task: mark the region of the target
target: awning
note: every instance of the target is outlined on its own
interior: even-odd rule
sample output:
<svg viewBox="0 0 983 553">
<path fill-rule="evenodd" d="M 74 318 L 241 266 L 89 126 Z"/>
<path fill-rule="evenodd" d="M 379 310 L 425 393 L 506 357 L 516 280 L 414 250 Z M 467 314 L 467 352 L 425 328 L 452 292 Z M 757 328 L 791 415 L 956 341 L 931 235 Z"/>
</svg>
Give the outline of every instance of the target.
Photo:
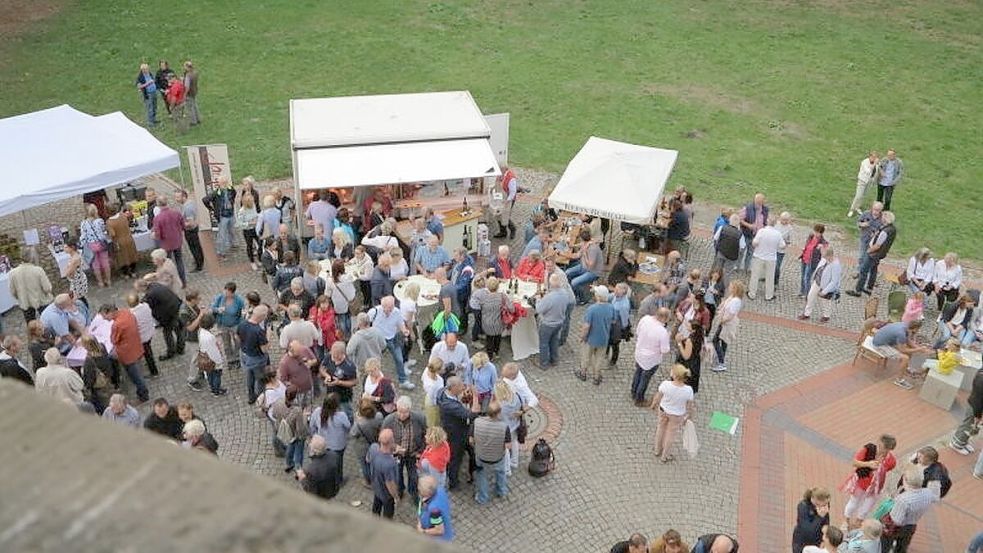
<svg viewBox="0 0 983 553">
<path fill-rule="evenodd" d="M 290 100 L 290 132 L 295 161 L 295 180 L 299 188 L 351 187 L 450 180 L 500 175 L 500 171 L 489 140 L 492 131 L 468 91 L 443 92 Z"/>
<path fill-rule="evenodd" d="M 636 145 L 604 139 L 592 136 L 571 161 L 547 201 L 552 208 L 587 214 L 600 217 L 639 224 L 649 224 L 653 222 L 659 202 L 678 155 L 677 151 Z"/>
<path fill-rule="evenodd" d="M 469 139 L 380 145 L 374 146 L 351 146 L 296 151 L 296 178 L 300 189 L 314 189 L 328 187 L 353 187 L 401 183 L 424 182 L 490 176 L 501 174 L 487 139 Z"/>
<path fill-rule="evenodd" d="M 0 120 L 0 166 L 5 168 L 4 185 L 0 187 L 0 217 L 51 202 L 134 180 L 140 177 L 179 166 L 178 154 L 158 140 L 147 131 L 118 112 L 98 117 L 91 116 L 66 105 Z"/>
</svg>

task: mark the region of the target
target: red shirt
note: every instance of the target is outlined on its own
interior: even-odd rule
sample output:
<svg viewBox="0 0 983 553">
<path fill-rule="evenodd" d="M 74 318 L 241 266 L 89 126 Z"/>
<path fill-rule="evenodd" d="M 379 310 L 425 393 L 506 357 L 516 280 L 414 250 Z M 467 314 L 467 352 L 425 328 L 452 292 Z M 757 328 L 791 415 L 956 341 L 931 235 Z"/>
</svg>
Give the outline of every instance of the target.
<svg viewBox="0 0 983 553">
<path fill-rule="evenodd" d="M 111 334 L 111 340 L 114 346 L 117 358 L 122 364 L 127 365 L 135 362 L 143 356 L 144 352 L 135 316 L 127 309 L 119 309 L 114 318 Z"/>
<path fill-rule="evenodd" d="M 186 89 L 183 83 L 180 79 L 175 79 L 169 86 L 166 93 L 166 100 L 172 106 L 180 104 L 184 102 L 186 94 Z"/>
<path fill-rule="evenodd" d="M 335 311 L 330 307 L 322 310 L 315 306 L 310 309 L 309 320 L 322 332 L 323 344 L 325 350 L 329 350 L 338 339 L 335 322 Z"/>
<path fill-rule="evenodd" d="M 543 282 L 545 273 L 545 264 L 542 260 L 536 261 L 529 257 L 526 257 L 521 260 L 515 271 L 517 278 L 524 280 L 533 281 L 539 283 Z"/>
<path fill-rule="evenodd" d="M 870 486 L 874 479 L 875 474 L 879 473 L 878 483 L 878 487 L 882 489 L 885 482 L 884 476 L 896 467 L 896 460 L 892 453 L 888 452 L 882 460 L 877 468 L 872 470 L 870 475 L 865 477 L 858 477 L 857 484 L 857 489 L 867 490 Z M 862 447 L 856 454 L 854 458 L 857 461 L 865 461 L 866 449 Z M 879 493 L 880 489 L 872 491 Z"/>
<path fill-rule="evenodd" d="M 446 441 L 436 447 L 427 446 L 421 455 L 420 460 L 428 460 L 432 467 L 439 472 L 445 472 L 450 458 L 450 450 L 448 442 Z"/>
<path fill-rule="evenodd" d="M 153 227 L 153 231 L 155 236 L 160 243 L 160 247 L 167 251 L 171 251 L 180 249 L 183 243 L 184 231 L 184 221 L 182 215 L 175 210 L 169 207 L 161 208 L 160 213 L 154 218 Z"/>
</svg>

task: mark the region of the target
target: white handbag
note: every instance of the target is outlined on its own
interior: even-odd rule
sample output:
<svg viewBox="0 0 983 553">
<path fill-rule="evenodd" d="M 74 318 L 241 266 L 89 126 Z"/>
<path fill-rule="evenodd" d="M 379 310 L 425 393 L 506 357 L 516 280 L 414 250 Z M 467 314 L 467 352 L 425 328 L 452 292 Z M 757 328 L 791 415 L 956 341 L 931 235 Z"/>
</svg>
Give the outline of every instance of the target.
<svg viewBox="0 0 983 553">
<path fill-rule="evenodd" d="M 695 425 L 693 421 L 688 419 L 684 424 L 683 433 L 683 447 L 691 458 L 695 458 L 699 449 L 699 445 Z"/>
</svg>

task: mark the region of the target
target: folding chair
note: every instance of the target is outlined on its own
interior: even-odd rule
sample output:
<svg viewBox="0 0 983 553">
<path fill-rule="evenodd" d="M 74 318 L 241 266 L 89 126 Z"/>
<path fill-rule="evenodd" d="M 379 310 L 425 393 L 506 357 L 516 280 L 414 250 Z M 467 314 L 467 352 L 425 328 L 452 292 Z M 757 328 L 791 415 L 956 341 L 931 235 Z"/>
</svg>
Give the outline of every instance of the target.
<svg viewBox="0 0 983 553">
<path fill-rule="evenodd" d="M 852 363 L 855 367 L 858 359 L 862 357 L 873 363 L 881 368 L 886 370 L 888 360 L 891 356 L 884 354 L 879 347 L 873 345 L 872 341 L 873 335 L 867 335 L 862 340 L 860 344 L 859 343 Z"/>
</svg>

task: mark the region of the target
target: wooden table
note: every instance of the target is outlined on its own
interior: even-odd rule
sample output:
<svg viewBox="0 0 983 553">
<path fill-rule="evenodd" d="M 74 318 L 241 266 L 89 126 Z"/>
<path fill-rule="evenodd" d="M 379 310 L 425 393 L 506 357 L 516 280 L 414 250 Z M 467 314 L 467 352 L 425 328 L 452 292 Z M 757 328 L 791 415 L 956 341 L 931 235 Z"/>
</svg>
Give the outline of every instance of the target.
<svg viewBox="0 0 983 553">
<path fill-rule="evenodd" d="M 639 262 L 640 266 L 648 263 L 652 263 L 660 269 L 656 272 L 652 273 L 645 273 L 640 270 L 635 277 L 629 277 L 630 282 L 653 286 L 661 282 L 664 278 L 663 270 L 665 265 L 665 255 L 648 252 L 639 252 L 637 258 Z"/>
</svg>

